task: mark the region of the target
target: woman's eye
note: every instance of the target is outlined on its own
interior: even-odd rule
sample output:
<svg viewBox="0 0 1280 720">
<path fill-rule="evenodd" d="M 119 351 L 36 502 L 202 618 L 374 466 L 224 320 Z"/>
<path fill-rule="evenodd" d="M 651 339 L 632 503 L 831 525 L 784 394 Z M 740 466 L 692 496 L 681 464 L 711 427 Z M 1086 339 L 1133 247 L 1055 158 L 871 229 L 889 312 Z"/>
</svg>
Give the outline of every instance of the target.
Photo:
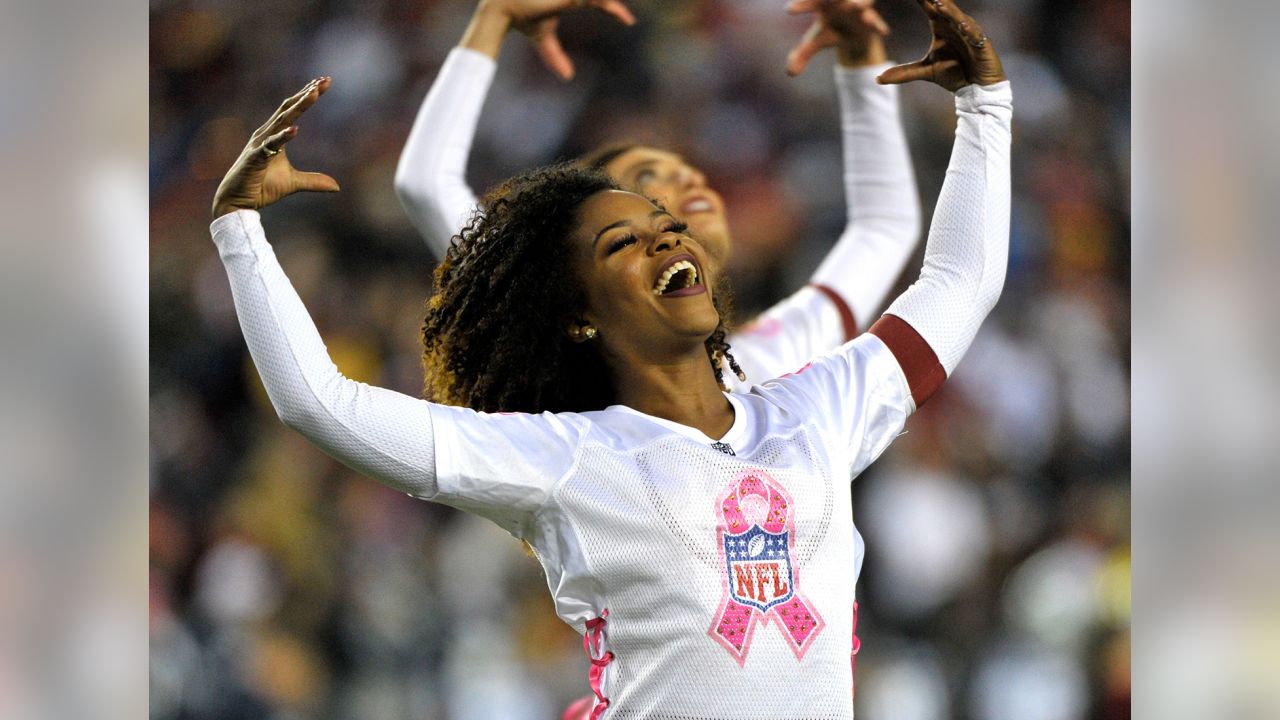
<svg viewBox="0 0 1280 720">
<path fill-rule="evenodd" d="M 635 243 L 637 239 L 635 235 L 629 235 L 620 237 L 612 242 L 608 247 L 607 254 L 612 254 L 631 244 Z"/>
<path fill-rule="evenodd" d="M 650 169 L 640 170 L 635 177 L 635 186 L 642 187 L 652 182 L 656 177 L 656 173 Z"/>
<path fill-rule="evenodd" d="M 688 228 L 687 223 L 675 221 L 671 223 L 660 231 L 666 233 L 674 233 L 683 234 L 687 232 Z"/>
</svg>

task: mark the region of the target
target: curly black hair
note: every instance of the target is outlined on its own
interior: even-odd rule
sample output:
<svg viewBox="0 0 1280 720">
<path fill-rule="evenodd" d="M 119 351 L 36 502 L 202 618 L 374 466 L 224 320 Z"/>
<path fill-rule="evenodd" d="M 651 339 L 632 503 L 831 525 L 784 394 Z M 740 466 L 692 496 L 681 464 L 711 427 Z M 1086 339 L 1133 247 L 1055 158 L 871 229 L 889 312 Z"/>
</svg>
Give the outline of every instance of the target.
<svg viewBox="0 0 1280 720">
<path fill-rule="evenodd" d="M 435 274 L 435 286 L 422 327 L 425 393 L 436 401 L 488 412 L 588 411 L 602 409 L 617 402 L 613 377 L 599 350 L 599 341 L 576 343 L 567 338 L 566 328 L 582 315 L 586 305 L 584 292 L 577 282 L 567 282 L 566 258 L 573 256 L 567 243 L 580 203 L 600 191 L 619 188 L 604 172 L 564 162 L 522 174 L 504 182 L 486 194 L 468 225 L 455 237 Z M 723 319 L 705 343 L 718 382 L 723 385 L 723 364 L 742 376 L 725 340 L 727 332 Z M 728 297 L 721 287 L 715 295 Z"/>
</svg>

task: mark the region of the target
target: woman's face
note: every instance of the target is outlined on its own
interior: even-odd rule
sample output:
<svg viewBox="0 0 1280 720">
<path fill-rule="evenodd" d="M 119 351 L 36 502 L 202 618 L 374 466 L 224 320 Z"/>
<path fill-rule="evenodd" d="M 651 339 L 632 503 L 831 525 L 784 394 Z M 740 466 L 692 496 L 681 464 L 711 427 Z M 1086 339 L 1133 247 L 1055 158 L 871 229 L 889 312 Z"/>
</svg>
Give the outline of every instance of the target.
<svg viewBox="0 0 1280 720">
<path fill-rule="evenodd" d="M 686 233 L 683 224 L 642 196 L 621 190 L 605 190 L 590 197 L 578 207 L 577 225 L 570 238 L 574 249 L 573 266 L 584 287 L 588 307 L 582 319 L 597 329 L 607 357 L 624 362 L 668 362 L 690 352 L 705 352 L 703 344 L 720 323 L 710 290 L 715 284 L 703 245 Z"/>
<path fill-rule="evenodd" d="M 729 255 L 730 237 L 723 201 L 719 194 L 707 186 L 705 176 L 687 163 L 679 155 L 639 145 L 626 151 L 605 165 L 604 170 L 620 185 L 657 200 L 679 219 L 689 224 L 692 235 L 702 242 L 711 260 L 719 267 L 724 267 Z"/>
</svg>

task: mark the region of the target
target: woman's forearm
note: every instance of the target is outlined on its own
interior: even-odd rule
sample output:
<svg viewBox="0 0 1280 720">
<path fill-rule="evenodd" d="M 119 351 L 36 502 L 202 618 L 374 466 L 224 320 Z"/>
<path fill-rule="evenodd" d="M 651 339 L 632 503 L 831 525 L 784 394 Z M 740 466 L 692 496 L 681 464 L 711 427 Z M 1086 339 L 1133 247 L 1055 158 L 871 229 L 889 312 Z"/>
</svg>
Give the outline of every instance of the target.
<svg viewBox="0 0 1280 720">
<path fill-rule="evenodd" d="M 460 42 L 459 47 L 470 49 L 484 54 L 496 61 L 499 55 L 503 41 L 512 24 L 512 19 L 509 13 L 499 8 L 488 0 L 481 0 Z"/>
<path fill-rule="evenodd" d="M 266 240 L 257 211 L 242 210 L 217 218 L 210 229 L 229 278 L 236 310 L 245 339 L 269 397 L 280 418 L 327 453 L 360 472 L 413 496 L 429 498 L 436 494 L 435 456 L 432 419 L 429 402 L 349 380 L 333 364 L 316 328 Z"/>
<path fill-rule="evenodd" d="M 987 85 L 967 85 L 955 94 L 958 123 L 952 156 L 933 217 L 920 278 L 891 304 L 886 314 L 904 321 L 937 357 L 935 361 L 948 376 L 953 371 L 1000 294 L 1004 280 L 1008 254 L 1010 205 L 1010 159 L 1012 98 L 1008 81 Z"/>
<path fill-rule="evenodd" d="M 438 258 L 443 258 L 453 237 L 466 223 L 476 207 L 477 199 L 467 182 L 465 174 L 481 111 L 496 70 L 493 60 L 478 51 L 459 46 L 449 54 L 419 111 L 399 160 L 394 181 L 395 190 L 411 221 Z"/>
<path fill-rule="evenodd" d="M 836 292 L 848 305 L 857 323 L 866 322 L 877 315 L 920 239 L 921 213 L 914 172 L 900 115 L 898 87 L 876 84 L 875 77 L 888 67 L 887 63 L 855 69 L 838 67 L 834 72 L 840 99 L 847 223 L 842 235 L 815 272 L 812 282 Z"/>
</svg>

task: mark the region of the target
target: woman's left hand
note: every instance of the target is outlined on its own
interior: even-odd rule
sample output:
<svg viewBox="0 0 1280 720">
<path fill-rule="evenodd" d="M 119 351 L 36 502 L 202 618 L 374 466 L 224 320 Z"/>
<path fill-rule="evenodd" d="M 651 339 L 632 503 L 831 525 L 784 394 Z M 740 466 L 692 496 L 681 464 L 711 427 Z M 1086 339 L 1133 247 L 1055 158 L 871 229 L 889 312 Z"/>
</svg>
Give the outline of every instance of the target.
<svg viewBox="0 0 1280 720">
<path fill-rule="evenodd" d="M 882 84 L 899 84 L 920 80 L 932 82 L 954 93 L 969 84 L 990 85 L 1007 80 L 1000 60 L 992 44 L 980 25 L 957 6 L 954 0 L 917 0 L 928 19 L 932 35 L 931 45 L 925 57 L 918 61 L 893 67 L 881 74 L 877 80 Z"/>
<path fill-rule="evenodd" d="M 213 218 L 241 209 L 261 209 L 297 191 L 338 192 L 340 187 L 333 178 L 322 173 L 299 171 L 290 164 L 283 146 L 297 134 L 297 128 L 293 123 L 327 91 L 331 83 L 331 77 L 321 77 L 312 81 L 295 95 L 285 99 L 269 120 L 254 132 L 241 154 L 221 182 L 215 194 L 213 209 Z"/>
<path fill-rule="evenodd" d="M 853 66 L 879 64 L 887 58 L 881 38 L 889 33 L 889 27 L 873 6 L 873 0 L 793 0 L 786 6 L 789 14 L 815 13 L 816 17 L 800 41 L 788 54 L 787 73 L 793 76 L 800 74 L 814 55 L 828 47 L 837 47 L 842 64 Z"/>
</svg>

